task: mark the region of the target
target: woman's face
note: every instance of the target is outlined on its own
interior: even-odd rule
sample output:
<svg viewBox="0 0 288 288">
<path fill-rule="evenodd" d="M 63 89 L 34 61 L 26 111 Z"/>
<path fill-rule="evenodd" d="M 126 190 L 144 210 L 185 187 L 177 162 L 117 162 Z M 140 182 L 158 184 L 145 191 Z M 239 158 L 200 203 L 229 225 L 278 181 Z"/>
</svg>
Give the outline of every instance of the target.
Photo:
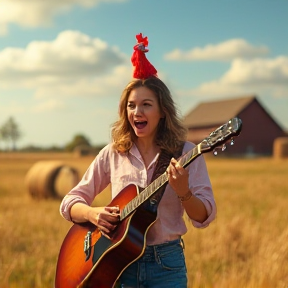
<svg viewBox="0 0 288 288">
<path fill-rule="evenodd" d="M 130 93 L 128 98 L 127 107 L 127 114 L 129 122 L 133 129 L 137 137 L 144 139 L 154 139 L 157 132 L 157 128 L 159 121 L 164 115 L 161 113 L 157 98 L 153 91 L 144 86 L 133 89 Z"/>
</svg>

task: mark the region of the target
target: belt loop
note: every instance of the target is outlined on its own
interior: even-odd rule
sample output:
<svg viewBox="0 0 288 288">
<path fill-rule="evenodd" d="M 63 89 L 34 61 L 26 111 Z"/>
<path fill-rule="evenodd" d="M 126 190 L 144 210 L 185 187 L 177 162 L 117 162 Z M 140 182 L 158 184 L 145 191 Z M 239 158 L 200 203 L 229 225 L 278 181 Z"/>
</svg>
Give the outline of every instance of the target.
<svg viewBox="0 0 288 288">
<path fill-rule="evenodd" d="M 161 260 L 158 254 L 157 247 L 155 244 L 153 247 L 153 249 L 155 260 L 158 264 L 161 264 Z"/>
<path fill-rule="evenodd" d="M 185 244 L 183 239 L 181 237 L 180 240 L 180 244 L 184 252 L 185 248 Z"/>
</svg>

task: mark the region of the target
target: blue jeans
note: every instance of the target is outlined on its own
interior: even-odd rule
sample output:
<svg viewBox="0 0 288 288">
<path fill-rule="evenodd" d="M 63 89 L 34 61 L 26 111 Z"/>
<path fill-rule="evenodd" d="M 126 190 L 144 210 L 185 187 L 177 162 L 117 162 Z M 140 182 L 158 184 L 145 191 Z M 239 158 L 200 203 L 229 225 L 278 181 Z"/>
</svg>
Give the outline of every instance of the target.
<svg viewBox="0 0 288 288">
<path fill-rule="evenodd" d="M 161 244 L 159 245 L 147 246 L 144 253 L 140 259 L 128 266 L 121 276 L 119 283 L 121 288 L 187 288 L 187 273 L 183 249 L 182 240 L 178 239 L 170 242 Z"/>
</svg>

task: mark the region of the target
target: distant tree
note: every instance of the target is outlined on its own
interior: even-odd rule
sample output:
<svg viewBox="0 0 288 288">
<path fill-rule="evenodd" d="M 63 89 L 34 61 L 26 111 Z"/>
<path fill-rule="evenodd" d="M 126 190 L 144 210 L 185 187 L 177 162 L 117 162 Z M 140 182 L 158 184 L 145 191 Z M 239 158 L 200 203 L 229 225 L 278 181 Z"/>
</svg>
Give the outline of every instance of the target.
<svg viewBox="0 0 288 288">
<path fill-rule="evenodd" d="M 4 139 L 2 131 L 2 127 L 0 127 L 0 144 L 2 140 L 3 142 Z M 0 147 L 0 152 L 1 150 L 1 145 Z"/>
<path fill-rule="evenodd" d="M 0 129 L 1 133 L 1 137 L 7 144 L 8 147 L 10 141 L 12 145 L 12 150 L 16 150 L 16 143 L 22 135 L 19 129 L 18 125 L 15 121 L 13 117 L 10 117 L 2 126 Z"/>
<path fill-rule="evenodd" d="M 8 139 L 9 139 L 7 132 L 7 129 L 3 126 L 1 126 L 0 129 L 0 140 L 4 142 L 8 143 Z M 7 147 L 8 147 L 8 146 L 6 143 Z"/>
<path fill-rule="evenodd" d="M 69 151 L 73 151 L 76 147 L 81 146 L 91 147 L 91 145 L 89 141 L 84 135 L 80 134 L 76 135 L 75 135 L 72 141 L 68 143 L 65 147 L 65 150 Z"/>
</svg>

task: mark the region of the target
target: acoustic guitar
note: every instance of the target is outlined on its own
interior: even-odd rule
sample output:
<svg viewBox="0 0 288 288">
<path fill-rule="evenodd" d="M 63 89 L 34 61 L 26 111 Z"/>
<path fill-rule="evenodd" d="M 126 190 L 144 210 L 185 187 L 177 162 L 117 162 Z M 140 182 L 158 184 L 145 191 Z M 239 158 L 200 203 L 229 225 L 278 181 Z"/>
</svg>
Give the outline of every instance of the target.
<svg viewBox="0 0 288 288">
<path fill-rule="evenodd" d="M 115 287 L 117 280 L 126 268 L 132 263 L 141 257 L 144 252 L 146 244 L 146 235 L 149 228 L 156 220 L 156 214 L 144 208 L 142 204 L 168 182 L 168 177 L 166 173 L 163 173 L 140 193 L 136 185 L 131 184 L 124 188 L 111 202 L 108 206 L 114 206 L 118 205 L 120 209 L 120 221 L 117 227 L 109 239 L 103 235 L 101 233 L 96 226 L 89 222 L 73 225 L 68 232 L 64 240 L 60 250 L 56 269 L 55 288 L 111 288 Z M 215 155 L 218 148 L 222 145 L 221 149 L 224 150 L 226 142 L 230 141 L 232 146 L 234 142 L 233 137 L 240 134 L 242 126 L 242 121 L 238 118 L 232 118 L 225 124 L 219 127 L 200 143 L 187 153 L 181 156 L 178 160 L 183 167 L 187 167 L 192 161 L 202 154 L 214 150 Z"/>
</svg>

